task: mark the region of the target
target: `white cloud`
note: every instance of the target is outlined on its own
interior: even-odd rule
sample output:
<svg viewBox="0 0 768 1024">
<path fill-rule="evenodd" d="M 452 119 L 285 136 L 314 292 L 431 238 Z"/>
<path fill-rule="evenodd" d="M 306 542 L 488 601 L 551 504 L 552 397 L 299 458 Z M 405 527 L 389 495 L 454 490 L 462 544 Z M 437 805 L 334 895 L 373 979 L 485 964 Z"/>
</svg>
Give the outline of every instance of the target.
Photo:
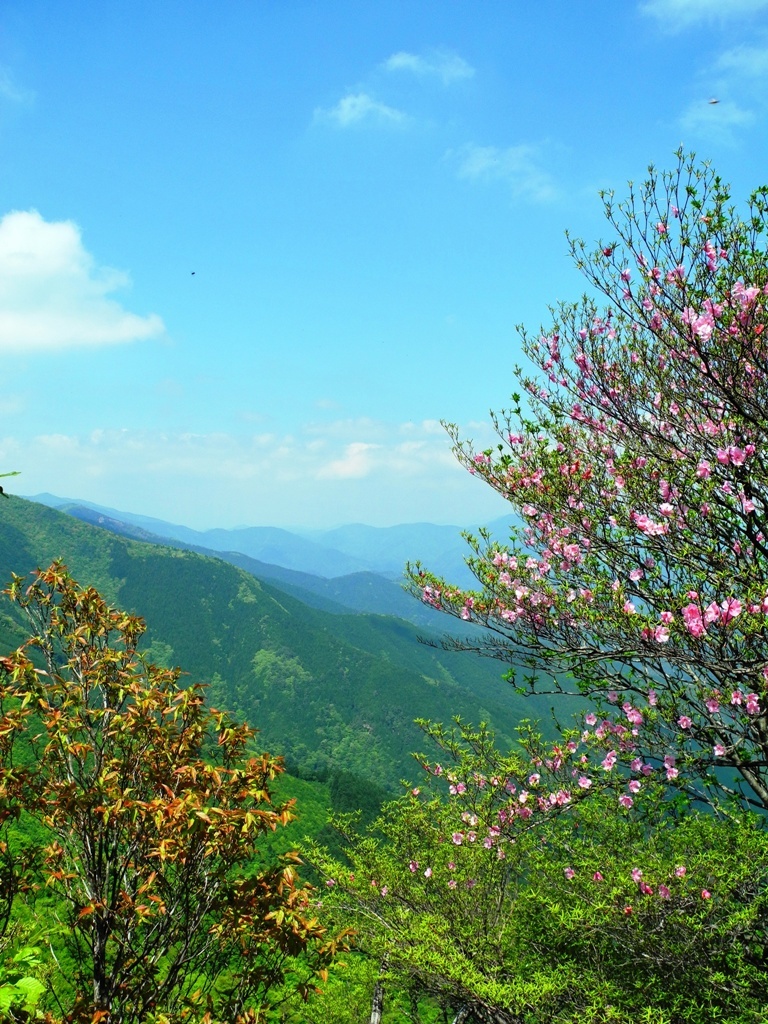
<svg viewBox="0 0 768 1024">
<path fill-rule="evenodd" d="M 768 0 L 643 0 L 639 8 L 641 13 L 654 17 L 663 27 L 674 31 L 686 28 L 702 22 L 721 21 L 755 13 L 768 7 Z"/>
<path fill-rule="evenodd" d="M 389 71 L 404 71 L 412 73 L 420 77 L 438 77 L 444 85 L 448 85 L 455 81 L 471 78 L 475 72 L 473 67 L 466 61 L 456 54 L 445 52 L 436 52 L 426 56 L 401 51 L 392 55 L 384 62 L 383 67 Z"/>
<path fill-rule="evenodd" d="M 49 351 L 85 346 L 103 346 L 157 336 L 165 330 L 162 321 L 156 314 L 144 317 L 128 312 L 109 294 L 129 284 L 128 275 L 98 265 L 83 246 L 79 229 L 73 222 L 48 222 L 36 211 L 14 211 L 0 219 L 0 351 Z"/>
<path fill-rule="evenodd" d="M 360 478 L 368 476 L 374 468 L 372 455 L 380 446 L 363 442 L 354 442 L 347 445 L 341 458 L 336 459 L 320 467 L 317 472 L 317 479 L 341 479 Z"/>
<path fill-rule="evenodd" d="M 732 101 L 720 101 L 715 105 L 706 100 L 701 100 L 690 105 L 683 114 L 680 121 L 682 128 L 687 132 L 716 141 L 723 142 L 731 142 L 735 130 L 747 127 L 755 121 L 755 114 Z"/>
<path fill-rule="evenodd" d="M 540 150 L 536 147 L 524 144 L 505 148 L 468 144 L 460 150 L 446 155 L 458 159 L 458 176 L 463 179 L 487 181 L 502 181 L 508 185 L 515 197 L 528 199 L 538 202 L 549 202 L 557 197 L 557 189 L 551 175 L 540 166 Z"/>
<path fill-rule="evenodd" d="M 432 421 L 406 424 L 353 420 L 331 423 L 324 434 L 317 424 L 300 426 L 295 433 L 192 434 L 96 427 L 79 434 L 52 433 L 27 437 L 0 435 L 0 467 L 23 470 L 13 487 L 14 493 L 33 494 L 46 491 L 201 527 L 257 524 L 318 526 L 357 521 L 379 524 L 420 521 L 469 522 L 502 514 L 506 506 L 489 488 L 480 488 L 452 456 L 450 438 Z M 481 449 L 491 443 L 494 435 L 488 423 L 465 431 Z"/>
<path fill-rule="evenodd" d="M 762 40 L 757 42 L 753 39 L 750 45 L 740 45 L 723 52 L 710 67 L 701 70 L 698 77 L 702 84 L 702 95 L 699 100 L 689 105 L 680 118 L 680 124 L 685 132 L 720 143 L 734 143 L 738 131 L 750 127 L 756 120 L 759 112 L 765 113 L 768 72 L 768 45 Z M 711 92 L 711 96 L 705 99 L 704 86 Z"/>
<path fill-rule="evenodd" d="M 365 122 L 370 122 L 392 124 L 400 124 L 407 120 L 407 115 L 400 111 L 376 100 L 364 92 L 346 94 L 333 108 L 327 109 L 317 108 L 315 112 L 315 120 L 329 121 L 340 127 L 345 128 Z"/>
</svg>

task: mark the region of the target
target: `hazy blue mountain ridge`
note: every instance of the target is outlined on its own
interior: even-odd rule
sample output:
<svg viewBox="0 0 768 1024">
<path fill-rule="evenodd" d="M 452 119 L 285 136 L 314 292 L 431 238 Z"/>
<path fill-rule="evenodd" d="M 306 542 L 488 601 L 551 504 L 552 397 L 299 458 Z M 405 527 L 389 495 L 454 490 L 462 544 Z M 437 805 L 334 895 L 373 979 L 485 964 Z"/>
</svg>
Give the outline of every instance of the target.
<svg viewBox="0 0 768 1024">
<path fill-rule="evenodd" d="M 405 563 L 419 561 L 430 570 L 461 586 L 471 586 L 473 579 L 465 564 L 468 548 L 461 535 L 462 527 L 420 523 L 381 527 L 352 524 L 328 530 L 286 530 L 273 527 L 245 527 L 231 530 L 219 529 L 201 531 L 130 512 L 108 508 L 86 501 L 42 494 L 29 499 L 66 511 L 76 508 L 90 509 L 116 521 L 139 528 L 155 538 L 165 538 L 217 552 L 239 552 L 262 562 L 326 578 L 331 578 L 363 572 L 374 572 L 397 580 L 401 580 Z M 515 517 L 508 515 L 487 524 L 491 533 L 501 541 L 506 540 Z"/>
<path fill-rule="evenodd" d="M 422 717 L 448 722 L 456 714 L 475 722 L 485 718 L 510 742 L 518 719 L 546 715 L 546 700 L 533 706 L 500 681 L 502 665 L 469 656 L 430 648 L 417 643 L 418 629 L 402 620 L 386 616 L 329 613 L 307 606 L 274 586 L 222 560 L 158 544 L 130 540 L 44 506 L 15 498 L 4 504 L 0 521 L 0 581 L 62 556 L 79 582 L 96 585 L 110 602 L 142 615 L 148 623 L 147 642 L 150 657 L 164 664 L 180 664 L 191 679 L 209 684 L 212 702 L 233 710 L 261 731 L 260 742 L 304 770 L 345 770 L 393 788 L 399 779 L 418 773 L 409 754 L 425 746 L 413 718 Z M 0 603 L 0 641 L 5 649 L 18 644 L 25 633 L 14 621 L 12 606 Z"/>
</svg>

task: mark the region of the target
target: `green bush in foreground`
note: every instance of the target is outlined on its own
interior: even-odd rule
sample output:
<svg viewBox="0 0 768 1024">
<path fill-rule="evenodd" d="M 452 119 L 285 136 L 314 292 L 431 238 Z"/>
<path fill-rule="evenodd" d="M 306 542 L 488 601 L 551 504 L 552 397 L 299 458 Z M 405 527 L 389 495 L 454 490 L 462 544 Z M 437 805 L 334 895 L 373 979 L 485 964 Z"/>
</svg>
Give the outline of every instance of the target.
<svg viewBox="0 0 768 1024">
<path fill-rule="evenodd" d="M 57 562 L 30 583 L 15 577 L 9 595 L 26 611 L 33 630 L 27 645 L 0 660 L 0 807 L 5 822 L 22 813 L 47 832 L 48 842 L 21 878 L 30 901 L 35 895 L 58 898 L 61 920 L 56 939 L 65 949 L 67 977 L 54 982 L 55 1003 L 68 1020 L 131 1024 L 152 1019 L 192 1020 L 209 1011 L 212 1020 L 263 1019 L 273 994 L 288 984 L 308 995 L 318 976 L 324 976 L 336 946 L 308 910 L 312 890 L 299 882 L 295 853 L 254 871 L 260 838 L 291 820 L 290 804 L 273 805 L 271 784 L 283 768 L 272 756 L 247 753 L 253 731 L 206 706 L 200 686 L 179 687 L 179 672 L 146 663 L 136 649 L 144 628 L 142 620 L 107 607 L 95 589 L 80 588 Z M 27 979 L 7 977 L 7 985 L 26 987 L 27 1004 L 39 1002 L 39 992 Z"/>
</svg>

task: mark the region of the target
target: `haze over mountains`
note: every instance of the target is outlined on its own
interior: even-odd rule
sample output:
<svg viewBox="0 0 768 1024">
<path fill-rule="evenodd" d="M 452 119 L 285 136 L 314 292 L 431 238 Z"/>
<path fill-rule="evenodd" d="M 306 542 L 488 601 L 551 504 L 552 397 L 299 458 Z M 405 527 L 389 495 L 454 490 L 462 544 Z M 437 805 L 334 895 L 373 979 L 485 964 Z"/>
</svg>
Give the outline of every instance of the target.
<svg viewBox="0 0 768 1024">
<path fill-rule="evenodd" d="M 421 561 L 437 573 L 450 577 L 463 584 L 472 582 L 464 561 L 468 549 L 461 536 L 462 527 L 421 523 L 379 527 L 351 524 L 328 530 L 289 530 L 265 526 L 200 531 L 140 514 L 110 508 L 86 501 L 42 493 L 28 499 L 84 518 L 79 509 L 86 509 L 118 522 L 138 528 L 137 539 L 161 538 L 170 539 L 216 551 L 236 551 L 263 562 L 330 578 L 363 571 L 370 571 L 400 579 L 407 561 Z M 491 533 L 505 540 L 514 517 L 510 515 L 498 519 L 487 525 Z"/>
<path fill-rule="evenodd" d="M 474 581 L 464 561 L 468 548 L 459 527 L 420 523 L 380 528 L 354 524 L 325 531 L 290 531 L 273 527 L 253 527 L 200 531 L 146 516 L 46 493 L 29 498 L 131 539 L 169 544 L 221 557 L 260 578 L 271 580 L 305 602 L 328 611 L 350 610 L 395 615 L 419 625 L 429 625 L 441 632 L 453 627 L 448 619 L 404 593 L 401 583 L 406 562 L 421 561 L 426 567 L 458 585 L 472 586 Z M 507 538 L 512 515 L 493 521 L 488 528 L 495 537 Z"/>
<path fill-rule="evenodd" d="M 12 571 L 22 575 L 61 556 L 80 583 L 96 586 L 110 602 L 145 617 L 148 627 L 146 639 L 149 658 L 167 665 L 180 665 L 190 678 L 208 684 L 212 704 L 228 708 L 260 730 L 259 744 L 286 757 L 291 768 L 306 774 L 335 770 L 347 771 L 393 790 L 401 778 L 415 775 L 411 752 L 425 748 L 424 737 L 412 721 L 421 717 L 448 723 L 455 714 L 474 722 L 489 721 L 504 742 L 512 742 L 519 719 L 547 717 L 547 698 L 525 699 L 501 680 L 503 664 L 419 644 L 418 637 L 427 631 L 392 615 L 350 611 L 350 605 L 398 600 L 425 615 L 429 610 L 401 590 L 399 583 L 368 571 L 326 579 L 272 565 L 270 579 L 251 555 L 231 551 L 213 556 L 180 548 L 199 539 L 226 544 L 248 540 L 251 552 L 264 552 L 256 543 L 293 542 L 288 531 L 208 531 L 202 535 L 174 526 L 181 538 L 150 538 L 146 518 L 101 511 L 73 501 L 69 514 L 13 496 L 0 511 L 0 581 L 8 580 Z M 0 651 L 16 646 L 26 635 L 10 604 L 0 604 Z M 321 551 L 339 567 L 338 548 L 324 547 L 317 539 L 299 538 L 293 552 Z M 365 531 L 355 527 L 349 540 L 343 530 L 332 531 L 336 541 L 358 551 Z M 431 631 L 435 636 L 453 621 L 439 615 Z M 322 587 L 337 587 L 346 607 Z M 356 555 L 342 550 L 341 559 L 354 560 Z M 151 521 L 156 528 L 171 529 L 171 525 Z M 393 536 L 402 545 L 404 530 Z M 141 532 L 141 541 L 125 534 Z"/>
</svg>

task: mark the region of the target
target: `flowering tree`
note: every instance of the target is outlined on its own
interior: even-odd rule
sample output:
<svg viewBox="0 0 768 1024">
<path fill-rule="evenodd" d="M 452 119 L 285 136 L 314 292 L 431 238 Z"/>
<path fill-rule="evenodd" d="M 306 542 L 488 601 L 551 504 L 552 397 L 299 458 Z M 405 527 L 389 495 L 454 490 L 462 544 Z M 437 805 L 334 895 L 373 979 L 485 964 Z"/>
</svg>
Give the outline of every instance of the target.
<svg viewBox="0 0 768 1024">
<path fill-rule="evenodd" d="M 179 672 L 146 663 L 136 648 L 145 627 L 139 618 L 109 608 L 94 589 L 80 587 L 58 562 L 30 583 L 16 576 L 8 592 L 26 613 L 34 631 L 26 645 L 0 661 L 0 811 L 6 815 L 22 810 L 42 826 L 50 842 L 40 853 L 35 881 L 60 898 L 66 913 L 63 939 L 72 973 L 63 983 L 75 991 L 66 1019 L 128 1024 L 182 1011 L 193 1003 L 228 1021 L 252 1019 L 271 991 L 291 978 L 306 994 L 316 973 L 323 975 L 336 946 L 307 910 L 311 889 L 300 884 L 295 853 L 279 863 L 258 865 L 259 838 L 292 819 L 290 804 L 274 806 L 270 785 L 283 768 L 273 757 L 248 751 L 253 731 L 206 706 L 200 686 L 179 687 Z"/>
<path fill-rule="evenodd" d="M 386 965 L 385 989 L 426 993 L 466 1024 L 520 1024 L 524 1021 L 582 1024 L 586 1021 L 637 1022 L 744 1022 L 761 1019 L 768 991 L 764 966 L 765 932 L 768 920 L 768 837 L 753 821 L 723 822 L 710 815 L 687 814 L 682 820 L 647 805 L 645 815 L 618 813 L 607 792 L 589 800 L 567 799 L 550 802 L 543 797 L 558 786 L 558 768 L 531 772 L 525 757 L 500 754 L 485 731 L 431 729 L 443 752 L 443 763 L 428 765 L 428 783 L 386 807 L 380 819 L 364 836 L 346 832 L 348 863 L 341 863 L 314 848 L 308 855 L 325 875 L 326 889 L 319 912 L 333 927 L 351 926 L 372 963 Z"/>
<path fill-rule="evenodd" d="M 648 778 L 659 778 L 711 803 L 717 791 L 737 796 L 746 805 L 768 808 L 768 374 L 766 368 L 768 188 L 755 192 L 742 216 L 730 204 L 729 188 L 711 171 L 680 154 L 677 172 L 651 177 L 617 206 L 610 193 L 603 196 L 611 237 L 593 252 L 571 239 L 571 253 L 594 294 L 608 301 L 602 309 L 593 297 L 554 307 L 552 327 L 535 337 L 522 330 L 524 350 L 540 373 L 532 377 L 518 373 L 526 398 L 514 395 L 512 408 L 493 418 L 500 443 L 481 452 L 449 426 L 457 459 L 511 502 L 522 523 L 505 545 L 484 534 L 470 539 L 477 590 L 464 591 L 416 566 L 408 567 L 411 586 L 428 604 L 491 630 L 484 639 L 457 644 L 529 670 L 514 676 L 519 688 L 542 692 L 554 675 L 558 691 L 569 674 L 578 692 L 594 697 L 599 715 L 590 712 L 579 745 L 596 756 L 590 778 L 625 764 L 631 780 L 620 799 L 627 808 Z"/>
</svg>

